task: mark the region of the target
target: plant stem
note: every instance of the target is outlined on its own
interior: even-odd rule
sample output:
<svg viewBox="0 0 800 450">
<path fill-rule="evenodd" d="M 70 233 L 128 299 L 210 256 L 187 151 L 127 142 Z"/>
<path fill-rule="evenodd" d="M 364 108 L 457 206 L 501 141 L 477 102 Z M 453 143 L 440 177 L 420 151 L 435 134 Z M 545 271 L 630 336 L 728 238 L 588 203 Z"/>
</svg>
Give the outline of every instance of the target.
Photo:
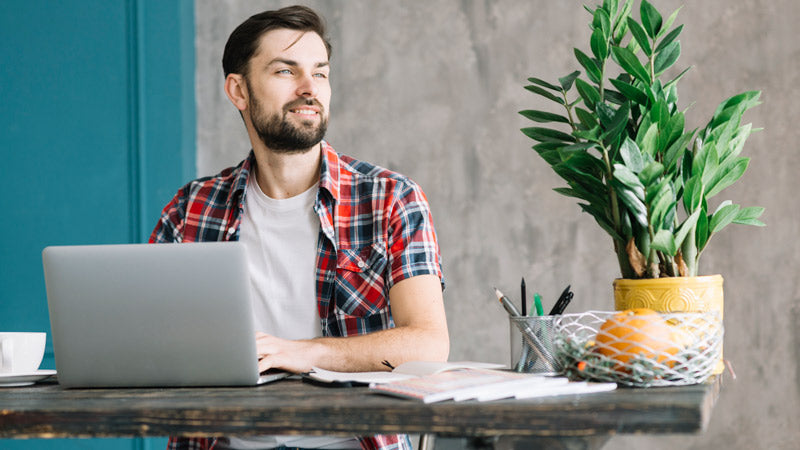
<svg viewBox="0 0 800 450">
<path fill-rule="evenodd" d="M 561 90 L 564 101 L 564 106 L 567 112 L 570 125 L 573 131 L 576 131 L 577 129 L 572 113 L 572 109 L 569 102 L 567 98 L 567 92 L 563 90 Z"/>
<path fill-rule="evenodd" d="M 600 102 L 604 102 L 604 75 L 606 67 L 607 61 L 605 58 L 602 62 L 599 86 L 599 92 Z"/>
<path fill-rule="evenodd" d="M 698 256 L 699 258 L 696 242 L 696 224 L 689 231 L 682 245 L 682 250 L 684 262 L 687 267 L 687 276 L 697 276 Z"/>
</svg>

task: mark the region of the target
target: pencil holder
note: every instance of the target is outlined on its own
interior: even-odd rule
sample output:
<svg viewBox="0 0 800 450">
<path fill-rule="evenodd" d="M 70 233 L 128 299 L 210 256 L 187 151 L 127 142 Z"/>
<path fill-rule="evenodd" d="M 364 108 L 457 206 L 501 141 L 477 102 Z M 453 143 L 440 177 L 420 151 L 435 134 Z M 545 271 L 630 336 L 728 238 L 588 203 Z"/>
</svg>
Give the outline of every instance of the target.
<svg viewBox="0 0 800 450">
<path fill-rule="evenodd" d="M 544 375 L 557 375 L 561 373 L 561 366 L 554 349 L 554 316 L 523 316 L 523 317 L 510 317 L 510 332 L 511 368 L 518 372 L 534 373 Z"/>
</svg>

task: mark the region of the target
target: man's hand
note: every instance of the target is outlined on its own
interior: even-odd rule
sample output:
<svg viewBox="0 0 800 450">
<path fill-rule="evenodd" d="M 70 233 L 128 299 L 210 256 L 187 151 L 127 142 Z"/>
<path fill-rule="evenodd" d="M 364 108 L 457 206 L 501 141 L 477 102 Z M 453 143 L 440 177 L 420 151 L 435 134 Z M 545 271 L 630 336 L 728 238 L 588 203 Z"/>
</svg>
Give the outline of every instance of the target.
<svg viewBox="0 0 800 450">
<path fill-rule="evenodd" d="M 321 350 L 320 345 L 313 340 L 291 340 L 283 339 L 261 332 L 256 332 L 256 345 L 259 362 L 259 372 L 263 372 L 271 368 L 278 368 L 295 373 L 309 372 L 315 364 L 316 359 L 315 355 Z"/>
<path fill-rule="evenodd" d="M 439 278 L 432 275 L 420 275 L 400 281 L 391 289 L 389 294 L 395 328 L 357 336 L 333 338 L 329 337 L 295 341 L 282 339 L 263 333 L 257 333 L 257 349 L 260 371 L 277 368 L 297 373 L 308 371 L 314 366 L 329 370 L 350 372 L 388 370 L 381 362 L 385 360 L 395 366 L 410 360 L 446 361 L 449 350 L 449 341 Z"/>
</svg>

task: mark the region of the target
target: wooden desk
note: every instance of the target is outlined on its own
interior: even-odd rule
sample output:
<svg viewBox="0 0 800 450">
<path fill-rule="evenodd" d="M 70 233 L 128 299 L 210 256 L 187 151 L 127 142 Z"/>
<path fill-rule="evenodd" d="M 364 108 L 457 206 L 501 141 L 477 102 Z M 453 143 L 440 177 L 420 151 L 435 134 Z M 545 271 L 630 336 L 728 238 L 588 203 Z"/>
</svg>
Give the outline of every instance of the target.
<svg viewBox="0 0 800 450">
<path fill-rule="evenodd" d="M 319 387 L 296 380 L 284 380 L 258 387 L 228 388 L 118 389 L 64 389 L 54 383 L 18 388 L 0 388 L 0 438 L 121 437 L 183 435 L 327 434 L 366 434 L 389 433 L 430 434 L 445 437 L 473 437 L 466 441 L 470 447 L 495 446 L 500 436 L 530 439 L 582 440 L 589 443 L 582 447 L 601 446 L 611 435 L 619 433 L 694 433 L 704 431 L 719 393 L 721 380 L 717 377 L 702 385 L 671 388 L 630 389 L 580 396 L 567 396 L 519 401 L 511 400 L 482 403 L 473 401 L 426 404 L 371 393 L 367 388 L 339 388 Z"/>
</svg>

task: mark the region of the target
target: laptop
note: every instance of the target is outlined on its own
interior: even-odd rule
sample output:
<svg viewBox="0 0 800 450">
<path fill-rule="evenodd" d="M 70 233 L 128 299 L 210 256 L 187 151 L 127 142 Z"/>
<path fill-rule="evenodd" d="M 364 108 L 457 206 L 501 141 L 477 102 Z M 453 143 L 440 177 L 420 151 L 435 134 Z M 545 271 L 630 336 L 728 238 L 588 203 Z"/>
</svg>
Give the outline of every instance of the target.
<svg viewBox="0 0 800 450">
<path fill-rule="evenodd" d="M 236 242 L 214 242 L 210 243 L 99 245 L 81 246 L 51 246 L 43 249 L 43 265 L 58 381 L 65 387 L 119 387 L 244 386 L 260 384 L 286 377 L 289 373 L 278 370 L 261 376 L 258 371 L 250 288 L 243 244 Z"/>
</svg>

